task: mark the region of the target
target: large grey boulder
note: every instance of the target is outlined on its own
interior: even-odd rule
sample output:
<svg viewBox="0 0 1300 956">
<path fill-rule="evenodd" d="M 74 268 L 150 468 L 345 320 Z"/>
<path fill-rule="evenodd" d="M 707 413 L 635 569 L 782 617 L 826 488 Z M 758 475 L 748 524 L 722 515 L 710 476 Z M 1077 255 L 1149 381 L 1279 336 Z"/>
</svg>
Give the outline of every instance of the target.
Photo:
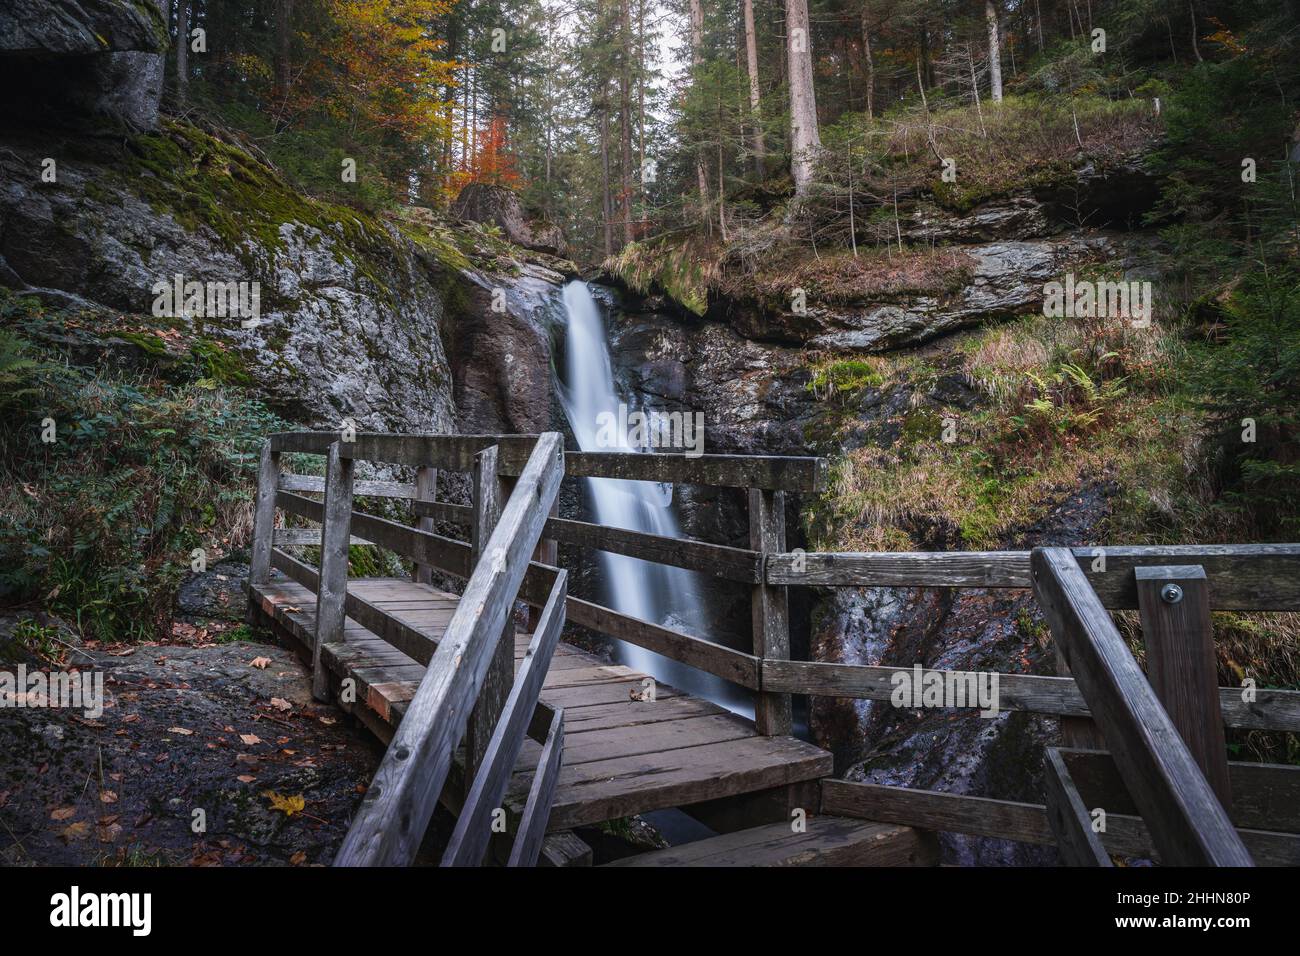
<svg viewBox="0 0 1300 956">
<path fill-rule="evenodd" d="M 167 48 L 169 41 L 166 22 L 158 6 L 149 0 L 0 0 L 0 54 L 86 55 L 122 51 L 159 53 Z"/>
<path fill-rule="evenodd" d="M 552 255 L 563 256 L 567 254 L 567 245 L 561 230 L 557 225 L 530 220 L 526 214 L 518 196 L 514 191 L 504 187 L 480 183 L 469 183 L 461 190 L 450 211 L 453 216 L 462 220 L 496 225 L 501 229 L 506 239 L 520 246 Z"/>
<path fill-rule="evenodd" d="M 0 0 L 0 87 L 11 92 L 0 105 L 6 113 L 47 123 L 54 119 L 72 125 L 150 130 L 157 128 L 169 34 L 162 8 L 152 0 Z"/>
</svg>

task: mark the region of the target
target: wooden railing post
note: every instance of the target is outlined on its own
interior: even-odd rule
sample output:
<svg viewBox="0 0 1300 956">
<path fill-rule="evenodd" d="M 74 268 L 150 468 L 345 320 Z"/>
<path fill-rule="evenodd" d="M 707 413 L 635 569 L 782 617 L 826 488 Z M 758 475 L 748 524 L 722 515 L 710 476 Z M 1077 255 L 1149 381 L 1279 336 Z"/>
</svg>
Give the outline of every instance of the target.
<svg viewBox="0 0 1300 956">
<path fill-rule="evenodd" d="M 469 792 L 474 777 L 482 763 L 514 678 L 514 632 L 513 615 L 508 612 L 477 700 L 470 715 L 466 733 L 466 756 L 465 793 Z M 493 445 L 475 454 L 472 481 L 474 520 L 471 537 L 473 566 L 477 566 L 509 496 L 509 486 L 498 474 L 498 446 Z"/>
<path fill-rule="evenodd" d="M 554 538 L 543 538 L 538 544 L 533 557 L 534 561 L 551 566 L 556 566 L 558 562 L 558 541 Z M 541 616 L 541 608 L 530 606 L 528 610 L 527 624 L 529 633 L 535 632 Z M 558 498 L 551 510 L 551 517 L 558 517 Z"/>
<path fill-rule="evenodd" d="M 788 595 L 785 585 L 769 585 L 760 581 L 752 590 L 753 655 L 766 660 L 789 660 L 790 654 Z M 766 554 L 785 552 L 784 492 L 750 488 L 749 493 L 749 525 L 751 549 Z M 792 707 L 790 694 L 760 692 L 755 699 L 755 727 L 762 735 L 786 735 L 792 733 Z"/>
<path fill-rule="evenodd" d="M 1250 866 L 1254 864 L 1224 809 L 1071 551 L 1065 548 L 1035 548 L 1030 559 L 1035 594 L 1055 639 L 1061 643 L 1074 677 L 1145 822 L 1162 862 L 1168 865 L 1209 865 Z"/>
<path fill-rule="evenodd" d="M 1134 569 L 1141 622 L 1147 654 L 1147 674 L 1154 691 L 1225 809 L 1232 810 L 1223 717 L 1221 708 L 1206 575 L 1201 565 L 1185 566 L 1141 567 Z"/>
<path fill-rule="evenodd" d="M 313 696 L 320 701 L 328 701 L 328 677 L 321 659 L 323 643 L 343 640 L 353 492 L 354 460 L 341 457 L 339 441 L 329 446 L 326 458 L 325 493 L 322 518 L 321 561 L 317 599 L 315 637 L 312 654 Z"/>
<path fill-rule="evenodd" d="M 250 585 L 263 585 L 269 580 L 273 542 L 277 492 L 280 476 L 280 453 L 272 450 L 272 444 L 269 439 L 264 442 L 261 450 L 255 506 L 253 534 L 250 564 Z"/>
<path fill-rule="evenodd" d="M 429 466 L 423 466 L 416 469 L 415 480 L 415 501 L 436 501 L 437 469 Z M 418 583 L 431 584 L 433 566 L 416 562 L 413 571 L 413 580 Z M 435 523 L 434 519 L 428 516 L 422 516 L 416 519 L 415 528 L 420 531 L 433 532 Z"/>
</svg>

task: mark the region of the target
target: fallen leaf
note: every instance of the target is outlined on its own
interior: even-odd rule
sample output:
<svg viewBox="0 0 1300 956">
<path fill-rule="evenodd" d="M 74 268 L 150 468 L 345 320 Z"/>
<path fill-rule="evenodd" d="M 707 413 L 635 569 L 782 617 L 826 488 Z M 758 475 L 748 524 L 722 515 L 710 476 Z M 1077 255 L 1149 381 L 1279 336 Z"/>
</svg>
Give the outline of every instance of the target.
<svg viewBox="0 0 1300 956">
<path fill-rule="evenodd" d="M 180 727 L 172 727 L 168 729 L 168 733 L 172 733 L 185 736 L 192 735 L 194 731 Z"/>
<path fill-rule="evenodd" d="M 243 774 L 238 776 L 237 780 L 245 784 L 253 782 L 257 779 L 254 775 Z"/>
<path fill-rule="evenodd" d="M 291 816 L 296 813 L 301 812 L 305 809 L 305 798 L 301 795 L 284 796 L 274 791 L 266 791 L 261 794 L 270 800 L 272 809 L 284 812 L 286 816 Z"/>
<path fill-rule="evenodd" d="M 90 826 L 89 822 L 85 821 L 79 821 L 71 824 L 64 829 L 60 834 L 61 838 L 68 842 L 75 840 L 83 839 L 89 834 Z"/>
<path fill-rule="evenodd" d="M 320 716 L 319 720 L 323 725 L 330 726 L 334 725 L 337 721 L 333 718 L 324 716 Z"/>
<path fill-rule="evenodd" d="M 102 803 L 109 804 L 117 802 L 118 798 L 117 794 L 113 791 L 109 790 L 102 790 L 100 793 L 100 799 Z"/>
<path fill-rule="evenodd" d="M 52 820 L 61 821 L 68 819 L 76 814 L 76 808 L 69 806 L 56 809 L 50 815 Z"/>
<path fill-rule="evenodd" d="M 122 831 L 122 825 L 115 823 L 104 826 L 97 827 L 97 834 L 98 838 L 101 843 L 110 843 L 115 842 Z"/>
<path fill-rule="evenodd" d="M 291 856 L 289 861 L 291 865 L 298 866 L 306 861 L 306 854 L 304 851 L 300 851 Z"/>
<path fill-rule="evenodd" d="M 250 746 L 261 743 L 261 739 L 255 735 L 251 734 L 241 734 L 240 738 L 243 743 Z"/>
<path fill-rule="evenodd" d="M 260 669 L 264 669 L 273 661 L 268 657 L 257 657 L 251 662 L 250 666 Z"/>
<path fill-rule="evenodd" d="M 270 702 L 273 707 L 282 712 L 287 712 L 293 709 L 292 705 L 287 701 L 281 698 L 273 697 Z"/>
</svg>

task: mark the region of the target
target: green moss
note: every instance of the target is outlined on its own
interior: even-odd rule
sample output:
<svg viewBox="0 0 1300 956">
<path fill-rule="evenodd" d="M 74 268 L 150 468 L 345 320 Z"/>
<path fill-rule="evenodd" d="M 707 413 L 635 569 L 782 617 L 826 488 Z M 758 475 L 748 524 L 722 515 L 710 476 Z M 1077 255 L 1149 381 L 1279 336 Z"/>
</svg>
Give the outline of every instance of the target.
<svg viewBox="0 0 1300 956">
<path fill-rule="evenodd" d="M 860 359 L 846 359 L 833 361 L 815 368 L 807 387 L 814 395 L 827 396 L 839 393 L 855 393 L 867 387 L 877 387 L 883 383 L 883 376 L 874 363 Z"/>
<path fill-rule="evenodd" d="M 171 214 L 188 230 L 210 229 L 253 272 L 268 271 L 276 251 L 285 246 L 280 227 L 290 222 L 312 227 L 332 239 L 336 260 L 350 262 L 380 296 L 391 296 L 390 264 L 398 252 L 391 236 L 378 221 L 356 210 L 308 198 L 283 180 L 275 171 L 239 148 L 185 123 L 168 119 L 159 133 L 136 135 L 130 139 L 118 175 L 157 210 Z"/>
<path fill-rule="evenodd" d="M 634 291 L 643 295 L 656 291 L 661 291 L 695 314 L 703 316 L 708 309 L 708 281 L 712 260 L 710 256 L 701 254 L 691 242 L 676 243 L 663 239 L 650 242 L 630 242 L 616 255 L 606 260 L 603 267 Z"/>
<path fill-rule="evenodd" d="M 165 358 L 169 354 L 163 339 L 153 333 L 129 331 L 119 331 L 113 333 L 113 337 L 126 341 L 134 345 L 150 357 L 157 358 Z"/>
<path fill-rule="evenodd" d="M 222 384 L 246 387 L 253 385 L 253 380 L 239 358 L 224 346 L 213 340 L 206 338 L 201 338 L 191 346 L 191 357 L 205 377 Z"/>
<path fill-rule="evenodd" d="M 917 444 L 923 442 L 938 442 L 941 438 L 942 420 L 937 412 L 930 408 L 921 407 L 910 411 L 903 417 L 902 432 L 903 441 L 908 444 Z"/>
</svg>

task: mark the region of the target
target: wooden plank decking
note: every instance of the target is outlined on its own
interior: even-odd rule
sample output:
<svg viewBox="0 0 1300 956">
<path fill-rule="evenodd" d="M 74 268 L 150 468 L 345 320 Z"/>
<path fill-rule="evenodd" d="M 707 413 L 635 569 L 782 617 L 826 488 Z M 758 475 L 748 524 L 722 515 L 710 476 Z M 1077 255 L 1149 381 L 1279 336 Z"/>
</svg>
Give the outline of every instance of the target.
<svg viewBox="0 0 1300 956">
<path fill-rule="evenodd" d="M 656 701 L 634 700 L 646 675 L 561 643 L 555 652 L 540 697 L 544 703 L 565 709 L 565 753 L 550 821 L 550 830 L 561 830 L 649 811 L 775 788 L 831 774 L 832 755 L 791 736 L 760 736 L 752 724 L 713 704 L 658 683 Z M 386 742 L 422 678 L 425 668 L 349 618 L 345 622 L 345 642 L 324 645 L 321 659 L 336 679 L 352 677 L 357 685 L 356 715 Z M 348 590 L 429 636 L 436 644 L 456 609 L 456 595 L 404 579 L 349 579 Z M 309 651 L 315 626 L 315 594 L 279 575 L 253 591 L 252 600 L 287 635 Z M 542 748 L 528 739 L 521 754 L 505 801 L 508 809 L 521 812 Z M 515 656 L 521 658 L 531 635 L 517 634 Z"/>
</svg>

